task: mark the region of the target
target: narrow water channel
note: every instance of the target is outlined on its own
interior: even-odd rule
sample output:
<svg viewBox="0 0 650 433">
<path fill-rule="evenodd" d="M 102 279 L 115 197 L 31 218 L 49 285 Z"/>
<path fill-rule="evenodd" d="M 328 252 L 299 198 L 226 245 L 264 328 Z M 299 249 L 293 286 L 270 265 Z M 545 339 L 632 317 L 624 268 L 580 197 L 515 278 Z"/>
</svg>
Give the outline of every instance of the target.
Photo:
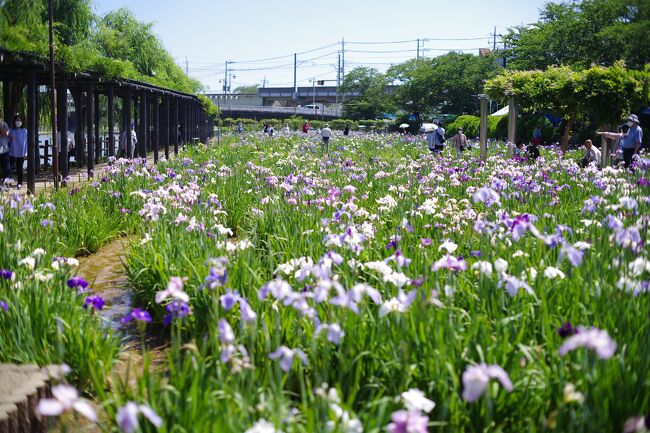
<svg viewBox="0 0 650 433">
<path fill-rule="evenodd" d="M 123 271 L 123 261 L 128 243 L 128 238 L 118 238 L 100 249 L 94 254 L 80 259 L 79 275 L 90 283 L 93 293 L 102 297 L 107 303 L 99 313 L 106 323 L 113 331 L 119 331 L 122 325 L 121 319 L 128 314 L 131 308 L 131 297 L 128 288 L 128 280 Z"/>
</svg>

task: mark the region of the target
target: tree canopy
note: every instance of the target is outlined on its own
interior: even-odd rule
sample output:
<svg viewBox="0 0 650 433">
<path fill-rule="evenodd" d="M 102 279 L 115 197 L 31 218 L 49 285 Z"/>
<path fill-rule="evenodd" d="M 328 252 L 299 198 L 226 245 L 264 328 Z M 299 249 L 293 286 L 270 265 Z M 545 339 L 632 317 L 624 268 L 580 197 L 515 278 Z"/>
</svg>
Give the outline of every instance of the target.
<svg viewBox="0 0 650 433">
<path fill-rule="evenodd" d="M 408 111 L 461 114 L 474 114 L 478 112 L 479 104 L 477 96 L 481 92 L 485 80 L 498 74 L 501 68 L 494 57 L 483 57 L 465 53 L 452 52 L 438 57 L 409 61 L 389 68 L 387 76 L 401 84 L 395 91 L 395 100 L 397 105 Z"/>
<path fill-rule="evenodd" d="M 153 23 L 140 22 L 127 8 L 118 9 L 101 17 L 93 14 L 91 0 L 53 0 L 53 9 L 56 44 L 56 57 L 68 72 L 93 71 L 107 78 L 124 78 L 138 80 L 181 91 L 195 93 L 202 87 L 199 82 L 186 76 L 152 30 Z M 47 2 L 43 0 L 0 0 L 0 45 L 12 50 L 25 51 L 45 56 L 48 51 L 47 14 Z"/>
<path fill-rule="evenodd" d="M 563 149 L 567 150 L 570 131 L 575 121 L 588 119 L 599 125 L 616 123 L 628 116 L 632 110 L 646 106 L 650 101 L 650 72 L 626 69 L 620 62 L 611 67 L 593 66 L 588 69 L 576 70 L 566 66 L 549 68 L 545 70 L 519 71 L 507 71 L 486 83 L 485 88 L 487 94 L 494 99 L 502 99 L 510 95 L 516 96 L 517 104 L 523 112 L 548 112 L 565 119 L 565 132 L 563 140 Z"/>
<path fill-rule="evenodd" d="M 510 68 L 522 70 L 541 69 L 551 66 L 571 66 L 579 68 L 587 68 L 593 64 L 604 66 L 612 66 L 617 60 L 623 60 L 631 69 L 643 69 L 644 65 L 650 62 L 650 0 L 584 0 L 556 3 L 548 2 L 541 11 L 539 23 L 512 28 L 505 37 L 506 44 L 510 47 L 506 52 Z"/>
<path fill-rule="evenodd" d="M 379 72 L 375 68 L 357 67 L 347 74 L 340 88 L 340 92 L 344 93 L 353 92 L 358 92 L 359 96 L 344 102 L 343 107 L 344 116 L 351 119 L 375 119 L 380 117 L 384 113 L 391 112 L 394 108 L 388 87 L 390 80 L 386 75 Z"/>
</svg>

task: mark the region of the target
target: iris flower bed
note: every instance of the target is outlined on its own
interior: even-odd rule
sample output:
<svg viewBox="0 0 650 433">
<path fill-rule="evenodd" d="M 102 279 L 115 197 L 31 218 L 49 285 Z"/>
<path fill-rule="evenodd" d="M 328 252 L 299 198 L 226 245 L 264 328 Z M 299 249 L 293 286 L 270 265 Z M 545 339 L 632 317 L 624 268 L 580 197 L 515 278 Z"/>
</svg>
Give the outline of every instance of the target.
<svg viewBox="0 0 650 433">
<path fill-rule="evenodd" d="M 505 158 L 505 148 L 495 146 L 485 164 L 469 154 L 463 159 L 430 156 L 423 143 L 373 135 L 334 139 L 330 157 L 322 156 L 319 141 L 295 135 L 264 138 L 252 135 L 226 140 L 222 147 L 191 149 L 180 159 L 151 168 L 119 159 L 98 181 L 74 194 L 35 199 L 32 211 L 23 211 L 26 202 L 17 198 L 4 202 L 1 237 L 12 248 L 2 249 L 0 265 L 14 274 L 0 283 L 2 357 L 12 361 L 68 362 L 77 385 L 92 382 L 89 395 L 102 405 L 101 428 L 125 431 L 369 432 L 482 431 L 620 431 L 636 422 L 650 410 L 649 260 L 646 247 L 650 188 L 645 180 L 650 161 L 640 160 L 637 171 L 580 169 L 571 158 L 560 158 L 550 149 L 535 163 Z M 133 292 L 134 311 L 123 320 L 137 323 L 138 332 L 160 333 L 169 343 L 165 368 L 148 368 L 125 383 L 107 381 L 117 339 L 91 313 L 97 301 L 66 286 L 75 269 L 67 264 L 50 272 L 53 254 L 79 254 L 96 234 L 96 247 L 119 233 L 136 233 L 124 264 Z M 37 313 L 36 299 L 64 308 L 76 325 L 57 331 L 59 312 L 43 314 L 33 338 L 45 336 L 45 355 L 22 339 Z M 90 345 L 98 358 L 75 357 L 70 345 L 76 339 Z M 54 274 L 47 282 L 34 277 L 40 272 Z M 63 228 L 70 217 L 78 221 L 74 228 Z M 27 254 L 40 246 L 45 254 Z M 23 261 L 33 256 L 33 267 Z"/>
</svg>

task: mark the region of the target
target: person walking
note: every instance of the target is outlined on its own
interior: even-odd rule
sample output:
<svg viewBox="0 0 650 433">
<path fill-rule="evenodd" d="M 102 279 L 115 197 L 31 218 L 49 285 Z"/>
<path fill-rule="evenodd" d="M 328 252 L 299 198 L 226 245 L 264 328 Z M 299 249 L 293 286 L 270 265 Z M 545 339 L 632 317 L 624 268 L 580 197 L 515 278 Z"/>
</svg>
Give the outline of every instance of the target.
<svg viewBox="0 0 650 433">
<path fill-rule="evenodd" d="M 457 153 L 458 159 L 462 159 L 462 152 L 467 149 L 468 145 L 467 138 L 464 134 L 462 128 L 459 128 L 457 134 L 452 137 L 452 141 Z"/>
<path fill-rule="evenodd" d="M 0 188 L 4 188 L 4 180 L 10 178 L 11 174 L 10 158 L 9 153 L 9 127 L 5 121 L 3 115 L 2 111 L 0 111 Z"/>
<path fill-rule="evenodd" d="M 23 127 L 23 124 L 21 116 L 17 114 L 13 116 L 13 127 L 9 133 L 9 153 L 17 178 L 17 189 L 21 189 L 23 184 L 24 162 L 27 155 L 27 142 L 28 133 L 27 129 Z"/>
<path fill-rule="evenodd" d="M 321 130 L 322 140 L 322 150 L 323 154 L 328 154 L 329 156 L 329 143 L 332 133 L 331 128 L 330 130 L 329 125 L 326 124 L 324 128 Z"/>
<path fill-rule="evenodd" d="M 131 145 L 130 154 L 128 154 L 127 149 L 127 131 L 122 131 L 120 135 L 120 152 L 122 156 L 126 158 L 133 159 L 137 145 L 138 140 L 137 139 L 137 135 L 134 127 L 134 123 L 130 123 L 130 127 L 131 141 Z"/>
<path fill-rule="evenodd" d="M 627 120 L 627 125 L 629 128 L 627 134 L 621 136 L 620 143 L 623 153 L 623 157 L 625 168 L 630 168 L 634 155 L 638 153 L 641 147 L 643 138 L 643 132 L 637 115 L 631 114 Z M 600 130 L 596 135 L 604 135 L 609 138 L 613 136 L 615 133 L 602 132 Z"/>
<path fill-rule="evenodd" d="M 588 166 L 592 163 L 596 163 L 596 167 L 601 165 L 601 154 L 600 150 L 593 146 L 592 140 L 588 139 L 585 142 L 585 153 L 582 159 L 580 164 L 582 168 L 586 168 Z"/>
<path fill-rule="evenodd" d="M 433 134 L 433 152 L 438 153 L 443 151 L 445 146 L 445 134 L 446 132 L 441 121 L 440 121 L 437 128 Z"/>
<path fill-rule="evenodd" d="M 283 130 L 283 131 L 285 134 L 289 134 L 290 132 L 290 127 L 288 123 L 285 123 Z"/>
<path fill-rule="evenodd" d="M 348 124 L 346 124 L 344 129 L 343 131 L 343 135 L 347 137 L 349 134 L 350 129 Z"/>
</svg>

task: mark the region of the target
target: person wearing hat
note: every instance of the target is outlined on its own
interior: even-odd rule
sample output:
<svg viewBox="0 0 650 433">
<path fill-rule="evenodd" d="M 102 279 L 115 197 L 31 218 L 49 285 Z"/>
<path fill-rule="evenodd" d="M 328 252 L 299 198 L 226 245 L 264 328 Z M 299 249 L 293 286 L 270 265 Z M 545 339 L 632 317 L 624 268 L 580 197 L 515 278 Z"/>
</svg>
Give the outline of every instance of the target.
<svg viewBox="0 0 650 433">
<path fill-rule="evenodd" d="M 625 164 L 625 168 L 629 168 L 632 162 L 633 156 L 638 153 L 641 147 L 643 138 L 643 132 L 637 115 L 631 114 L 626 121 L 629 128 L 626 134 L 623 135 L 620 140 L 620 145 L 623 152 L 623 159 Z M 605 134 L 606 136 L 613 133 L 602 132 L 598 131 L 596 135 L 601 135 Z"/>
<path fill-rule="evenodd" d="M 462 128 L 459 128 L 457 134 L 452 137 L 451 139 L 453 143 L 457 153 L 459 160 L 462 156 L 462 152 L 468 147 L 467 137 L 464 134 Z"/>
</svg>

